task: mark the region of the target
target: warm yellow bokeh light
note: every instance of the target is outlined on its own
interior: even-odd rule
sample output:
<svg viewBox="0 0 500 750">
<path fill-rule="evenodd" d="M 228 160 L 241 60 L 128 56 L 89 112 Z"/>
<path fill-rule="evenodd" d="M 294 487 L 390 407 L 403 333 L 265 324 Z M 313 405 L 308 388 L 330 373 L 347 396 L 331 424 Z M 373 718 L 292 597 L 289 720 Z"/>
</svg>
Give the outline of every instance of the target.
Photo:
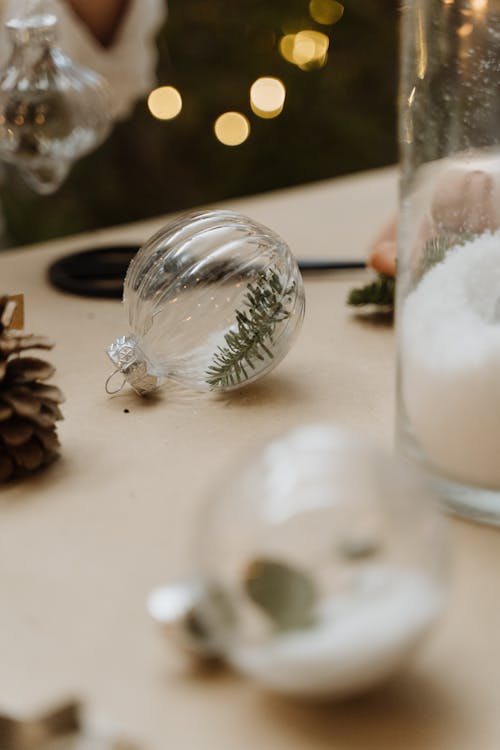
<svg viewBox="0 0 500 750">
<path fill-rule="evenodd" d="M 344 12 L 344 6 L 336 0 L 310 0 L 309 7 L 310 14 L 315 22 L 325 25 L 332 25 L 336 23 L 341 19 Z"/>
<path fill-rule="evenodd" d="M 488 5 L 488 0 L 471 0 L 471 6 L 474 11 L 477 11 L 481 12 L 486 10 Z"/>
<path fill-rule="evenodd" d="M 250 125 L 248 120 L 242 113 L 230 111 L 224 113 L 218 117 L 214 125 L 214 131 L 218 140 L 225 145 L 230 146 L 236 146 L 241 144 L 248 138 L 250 131 Z"/>
<path fill-rule="evenodd" d="M 316 44 L 314 39 L 304 32 L 300 32 L 295 36 L 293 57 L 295 64 L 299 65 L 299 66 L 307 64 L 313 61 L 316 56 Z"/>
<path fill-rule="evenodd" d="M 163 120 L 169 120 L 175 118 L 180 112 L 182 108 L 182 99 L 180 94 L 177 89 L 171 86 L 163 86 L 152 90 L 148 97 L 148 107 L 151 113 L 155 118 Z"/>
<path fill-rule="evenodd" d="M 474 24 L 468 22 L 466 23 L 465 23 L 457 29 L 457 33 L 461 38 L 465 38 L 469 36 L 473 32 L 474 28 Z"/>
<path fill-rule="evenodd" d="M 284 36 L 280 41 L 280 51 L 283 57 L 289 62 L 293 63 L 304 70 L 310 70 L 321 67 L 326 63 L 328 55 L 329 41 L 329 37 L 324 33 L 313 30 L 302 30 L 295 34 L 289 34 Z"/>
<path fill-rule="evenodd" d="M 286 94 L 286 90 L 284 85 L 279 79 L 272 77 L 261 77 L 254 82 L 250 89 L 250 103 L 252 111 L 258 116 L 265 119 L 269 119 L 277 116 L 282 112 Z"/>
<path fill-rule="evenodd" d="M 283 58 L 287 61 L 291 63 L 295 62 L 293 57 L 295 40 L 295 34 L 286 34 L 280 39 L 279 46 L 280 52 Z"/>
<path fill-rule="evenodd" d="M 329 45 L 329 39 L 327 35 L 317 31 L 311 30 L 304 30 L 299 32 L 295 35 L 294 50 L 293 55 L 295 64 L 301 68 L 307 70 L 317 67 L 321 67 L 326 63 Z"/>
</svg>

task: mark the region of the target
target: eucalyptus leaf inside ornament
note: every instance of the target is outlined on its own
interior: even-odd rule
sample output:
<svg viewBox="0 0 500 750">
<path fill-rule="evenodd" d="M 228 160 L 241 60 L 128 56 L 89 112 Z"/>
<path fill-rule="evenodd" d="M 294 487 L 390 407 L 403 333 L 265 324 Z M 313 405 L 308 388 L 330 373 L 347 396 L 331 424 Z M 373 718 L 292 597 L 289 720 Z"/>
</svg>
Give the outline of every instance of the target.
<svg viewBox="0 0 500 750">
<path fill-rule="evenodd" d="M 193 559 L 198 578 L 153 590 L 149 602 L 149 613 L 192 652 L 203 657 L 219 656 L 266 688 L 277 692 L 308 697 L 340 697 L 369 689 L 400 670 L 442 610 L 446 589 L 446 549 L 442 518 L 421 479 L 371 444 L 329 425 L 307 425 L 270 442 L 218 487 L 200 520 Z"/>
<path fill-rule="evenodd" d="M 145 395 L 169 381 L 196 391 L 230 391 L 257 380 L 272 370 L 288 352 L 302 324 L 305 302 L 303 284 L 298 265 L 287 244 L 270 229 L 246 217 L 227 210 L 212 210 L 184 215 L 164 227 L 143 246 L 130 264 L 124 283 L 124 301 L 130 332 L 116 339 L 108 349 L 108 354 L 123 377 L 140 395 Z M 116 392 L 107 384 L 108 393 Z"/>
</svg>

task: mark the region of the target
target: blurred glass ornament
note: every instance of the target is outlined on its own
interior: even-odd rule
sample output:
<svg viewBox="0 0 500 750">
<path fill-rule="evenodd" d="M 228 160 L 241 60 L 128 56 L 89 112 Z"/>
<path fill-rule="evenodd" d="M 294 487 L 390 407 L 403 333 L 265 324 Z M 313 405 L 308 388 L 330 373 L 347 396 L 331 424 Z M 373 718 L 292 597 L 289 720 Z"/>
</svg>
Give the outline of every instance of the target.
<svg viewBox="0 0 500 750">
<path fill-rule="evenodd" d="M 446 592 L 446 558 L 442 520 L 422 481 L 405 466 L 397 463 L 373 446 L 329 425 L 308 425 L 272 441 L 230 476 L 216 491 L 200 521 L 194 559 L 200 578 L 154 590 L 149 601 L 149 612 L 195 655 L 221 657 L 268 689 L 282 693 L 314 697 L 347 695 L 371 688 L 399 670 L 441 612 Z"/>
<path fill-rule="evenodd" d="M 0 747 L 4 750 L 139 750 L 138 745 L 127 740 L 115 737 L 106 729 L 90 725 L 84 717 L 81 704 L 74 701 L 63 703 L 52 710 L 34 718 L 18 718 L 5 714 L 0 714 Z"/>
<path fill-rule="evenodd" d="M 131 332 L 115 340 L 108 350 L 108 354 L 125 380 L 141 395 L 156 389 L 168 380 L 190 389 L 202 391 L 229 391 L 254 381 L 272 370 L 288 352 L 302 324 L 305 300 L 302 280 L 297 263 L 286 243 L 270 229 L 232 211 L 214 210 L 184 215 L 164 227 L 143 246 L 129 266 L 124 285 L 124 302 Z"/>
<path fill-rule="evenodd" d="M 6 27 L 12 50 L 9 60 L 0 74 L 0 159 L 17 167 L 27 184 L 38 193 L 49 194 L 57 190 L 66 177 L 74 161 L 96 148 L 109 133 L 111 122 L 110 96 L 105 80 L 93 71 L 73 63 L 57 46 L 57 19 L 53 13 L 34 14 L 27 12 L 8 21 Z"/>
</svg>

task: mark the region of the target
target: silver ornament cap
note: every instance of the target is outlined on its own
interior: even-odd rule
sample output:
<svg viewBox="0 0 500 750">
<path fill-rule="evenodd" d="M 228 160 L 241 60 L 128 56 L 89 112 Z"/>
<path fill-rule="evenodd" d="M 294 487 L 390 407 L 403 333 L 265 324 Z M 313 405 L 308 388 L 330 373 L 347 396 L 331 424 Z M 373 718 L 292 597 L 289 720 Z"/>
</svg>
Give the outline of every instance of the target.
<svg viewBox="0 0 500 750">
<path fill-rule="evenodd" d="M 151 616 L 180 647 L 191 656 L 206 659 L 222 656 L 224 639 L 234 621 L 234 613 L 226 595 L 221 588 L 213 582 L 199 578 L 158 587 L 152 591 L 148 599 L 148 609 Z"/>
</svg>

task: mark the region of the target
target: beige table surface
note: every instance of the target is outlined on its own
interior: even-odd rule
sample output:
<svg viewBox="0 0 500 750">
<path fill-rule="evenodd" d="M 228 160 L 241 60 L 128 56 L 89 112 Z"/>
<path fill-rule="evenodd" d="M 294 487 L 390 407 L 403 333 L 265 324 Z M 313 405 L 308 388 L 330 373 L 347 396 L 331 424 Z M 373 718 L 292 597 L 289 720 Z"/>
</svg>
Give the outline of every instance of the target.
<svg viewBox="0 0 500 750">
<path fill-rule="evenodd" d="M 91 716 L 116 724 L 152 750 L 389 750 L 498 750 L 500 746 L 500 538 L 497 531 L 453 520 L 454 574 L 448 611 L 437 629 L 401 677 L 378 693 L 339 704 L 312 706 L 265 695 L 247 681 L 225 670 L 196 675 L 150 621 L 144 605 L 149 589 L 185 571 L 194 524 L 207 489 L 249 445 L 301 422 L 326 419 L 367 432 L 389 445 L 392 438 L 394 378 L 392 329 L 359 322 L 344 303 L 352 282 L 365 279 L 366 272 L 306 277 L 307 313 L 301 336 L 289 356 L 270 377 L 228 400 L 164 398 L 152 406 L 130 393 L 109 399 L 103 385 L 111 369 L 104 350 L 116 335 L 127 333 L 119 302 L 86 300 L 57 293 L 49 287 L 43 274 L 49 262 L 63 253 L 102 241 L 142 241 L 164 222 L 156 220 L 0 254 L 0 288 L 27 294 L 27 330 L 51 335 L 58 344 L 51 356 L 58 369 L 55 380 L 66 392 L 65 421 L 61 423 L 62 457 L 49 470 L 33 479 L 0 491 L 0 707 L 24 713 L 71 693 L 85 697 Z M 362 256 L 369 240 L 396 206 L 396 171 L 384 170 L 226 203 L 267 224 L 283 235 L 298 256 Z"/>
</svg>

